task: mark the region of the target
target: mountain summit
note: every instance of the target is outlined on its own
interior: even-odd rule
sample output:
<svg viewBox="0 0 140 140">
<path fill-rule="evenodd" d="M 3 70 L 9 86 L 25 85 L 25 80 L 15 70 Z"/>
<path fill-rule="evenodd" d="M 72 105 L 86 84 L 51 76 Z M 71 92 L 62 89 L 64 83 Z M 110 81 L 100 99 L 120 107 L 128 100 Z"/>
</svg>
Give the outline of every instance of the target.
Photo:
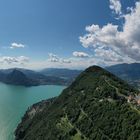
<svg viewBox="0 0 140 140">
<path fill-rule="evenodd" d="M 6 77 L 4 82 L 8 84 L 19 85 L 27 86 L 38 85 L 38 82 L 34 80 L 29 78 L 22 72 L 17 69 L 13 69 Z"/>
<path fill-rule="evenodd" d="M 64 90 L 60 96 L 47 102 L 46 106 L 44 108 L 44 102 L 42 103 L 43 108 L 41 109 L 40 103 L 34 107 L 34 106 L 29 109 L 26 113 L 21 122 L 18 126 L 15 133 L 16 140 L 36 140 L 34 139 L 43 140 L 95 140 L 120 140 L 129 139 L 131 140 L 140 139 L 140 114 L 139 105 L 137 99 L 138 91 L 129 86 L 129 85 L 109 72 L 97 66 L 92 66 L 87 69 L 79 75 L 75 81 L 67 88 Z"/>
</svg>

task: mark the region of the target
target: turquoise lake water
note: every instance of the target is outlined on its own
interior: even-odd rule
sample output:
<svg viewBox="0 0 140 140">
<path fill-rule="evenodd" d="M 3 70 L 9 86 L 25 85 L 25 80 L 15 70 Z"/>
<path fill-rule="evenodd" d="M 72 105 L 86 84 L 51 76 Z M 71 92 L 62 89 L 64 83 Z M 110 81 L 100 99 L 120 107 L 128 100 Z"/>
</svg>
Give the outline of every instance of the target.
<svg viewBox="0 0 140 140">
<path fill-rule="evenodd" d="M 21 118 L 24 114 L 28 107 L 35 103 L 40 101 L 46 99 L 57 96 L 60 94 L 65 87 L 63 86 L 46 85 L 44 86 L 31 87 L 13 86 L 0 83 L 0 140 L 13 140 L 14 138 L 14 131 L 17 125 L 21 120 Z"/>
</svg>

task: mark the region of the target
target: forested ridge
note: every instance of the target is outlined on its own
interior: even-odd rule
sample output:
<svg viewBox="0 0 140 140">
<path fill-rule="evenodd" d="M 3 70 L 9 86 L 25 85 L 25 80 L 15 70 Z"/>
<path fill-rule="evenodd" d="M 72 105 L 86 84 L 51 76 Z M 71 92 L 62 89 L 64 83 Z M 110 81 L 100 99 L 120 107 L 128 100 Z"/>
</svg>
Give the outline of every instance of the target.
<svg viewBox="0 0 140 140">
<path fill-rule="evenodd" d="M 139 105 L 135 102 L 128 102 L 130 95 L 134 97 L 138 95 L 139 91 L 130 86 L 125 82 L 115 76 L 109 72 L 97 66 L 90 67 L 80 74 L 72 84 L 62 92 L 62 94 L 58 97 L 41 111 L 36 113 L 33 117 L 29 117 L 25 120 L 24 118 L 18 126 L 15 133 L 16 137 L 16 140 L 135 140 L 140 139 L 140 114 Z"/>
</svg>

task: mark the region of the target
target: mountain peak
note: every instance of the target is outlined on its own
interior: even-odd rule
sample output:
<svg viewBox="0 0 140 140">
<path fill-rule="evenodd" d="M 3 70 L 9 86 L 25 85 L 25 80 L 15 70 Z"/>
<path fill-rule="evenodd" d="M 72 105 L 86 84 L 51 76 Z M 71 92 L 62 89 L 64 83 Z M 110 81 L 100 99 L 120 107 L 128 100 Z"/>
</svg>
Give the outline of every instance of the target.
<svg viewBox="0 0 140 140">
<path fill-rule="evenodd" d="M 104 71 L 104 69 L 98 66 L 94 65 L 95 66 L 92 66 L 86 69 L 85 71 L 88 72 L 97 72 Z"/>
<path fill-rule="evenodd" d="M 70 87 L 71 88 L 84 88 L 88 89 L 86 88 L 91 88 L 91 89 L 96 87 L 97 86 L 108 86 L 107 81 L 111 82 L 114 81 L 117 83 L 121 83 L 122 85 L 126 84 L 126 83 L 111 73 L 104 69 L 98 66 L 92 66 L 88 68 L 80 74 L 72 84 Z"/>
<path fill-rule="evenodd" d="M 31 119 L 30 118 L 22 121 L 19 125 L 16 131 L 16 136 L 17 140 L 27 138 L 27 140 L 36 139 L 54 140 L 67 139 L 75 140 L 77 139 L 81 140 L 102 139 L 133 139 L 133 138 L 134 134 L 139 135 L 139 129 L 135 129 L 140 127 L 140 123 L 136 122 L 136 117 L 139 118 L 139 110 L 137 114 L 136 107 L 133 108 L 133 104 L 127 102 L 128 97 L 132 94 L 136 94 L 137 91 L 121 80 L 114 75 L 110 73 L 102 68 L 97 66 L 93 66 L 88 68 L 78 76 L 71 86 L 64 90 L 60 96 L 56 98 L 54 102 L 50 106 L 45 108 L 42 112 L 37 114 Z M 133 121 L 133 127 L 129 120 Z M 123 136 L 122 133 L 122 129 L 123 127 Z M 127 132 L 129 128 L 129 134 Z M 134 138 L 135 139 L 139 138 Z"/>
<path fill-rule="evenodd" d="M 30 86 L 34 85 L 38 85 L 38 82 L 34 80 L 27 77 L 24 73 L 17 69 L 14 69 L 6 76 L 5 83 L 10 84 L 17 85 Z"/>
<path fill-rule="evenodd" d="M 21 75 L 19 76 L 26 77 L 26 75 L 22 72 L 19 70 L 15 68 L 16 69 L 13 69 L 11 73 L 8 74 L 10 75 L 17 76 Z"/>
</svg>

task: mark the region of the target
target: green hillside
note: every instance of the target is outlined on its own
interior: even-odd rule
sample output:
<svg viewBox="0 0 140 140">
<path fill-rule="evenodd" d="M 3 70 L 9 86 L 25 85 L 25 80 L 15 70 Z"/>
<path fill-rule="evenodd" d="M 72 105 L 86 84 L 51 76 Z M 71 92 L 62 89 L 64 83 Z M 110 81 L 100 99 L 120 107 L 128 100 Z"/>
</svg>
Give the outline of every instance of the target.
<svg viewBox="0 0 140 140">
<path fill-rule="evenodd" d="M 129 86 L 129 85 L 112 74 L 105 70 L 97 66 L 92 66 L 81 73 L 79 77 L 66 89 L 62 93 L 62 94 L 49 104 L 40 111 L 36 111 L 36 112 L 32 117 L 29 115 L 31 111 L 26 112 L 26 119 L 24 118 L 17 128 L 15 133 L 16 137 L 16 140 L 136 140 L 140 139 L 140 113 L 139 106 L 137 102 L 136 97 L 138 95 L 138 91 Z M 128 99 L 130 95 L 134 98 L 129 101 L 128 103 Z"/>
</svg>

